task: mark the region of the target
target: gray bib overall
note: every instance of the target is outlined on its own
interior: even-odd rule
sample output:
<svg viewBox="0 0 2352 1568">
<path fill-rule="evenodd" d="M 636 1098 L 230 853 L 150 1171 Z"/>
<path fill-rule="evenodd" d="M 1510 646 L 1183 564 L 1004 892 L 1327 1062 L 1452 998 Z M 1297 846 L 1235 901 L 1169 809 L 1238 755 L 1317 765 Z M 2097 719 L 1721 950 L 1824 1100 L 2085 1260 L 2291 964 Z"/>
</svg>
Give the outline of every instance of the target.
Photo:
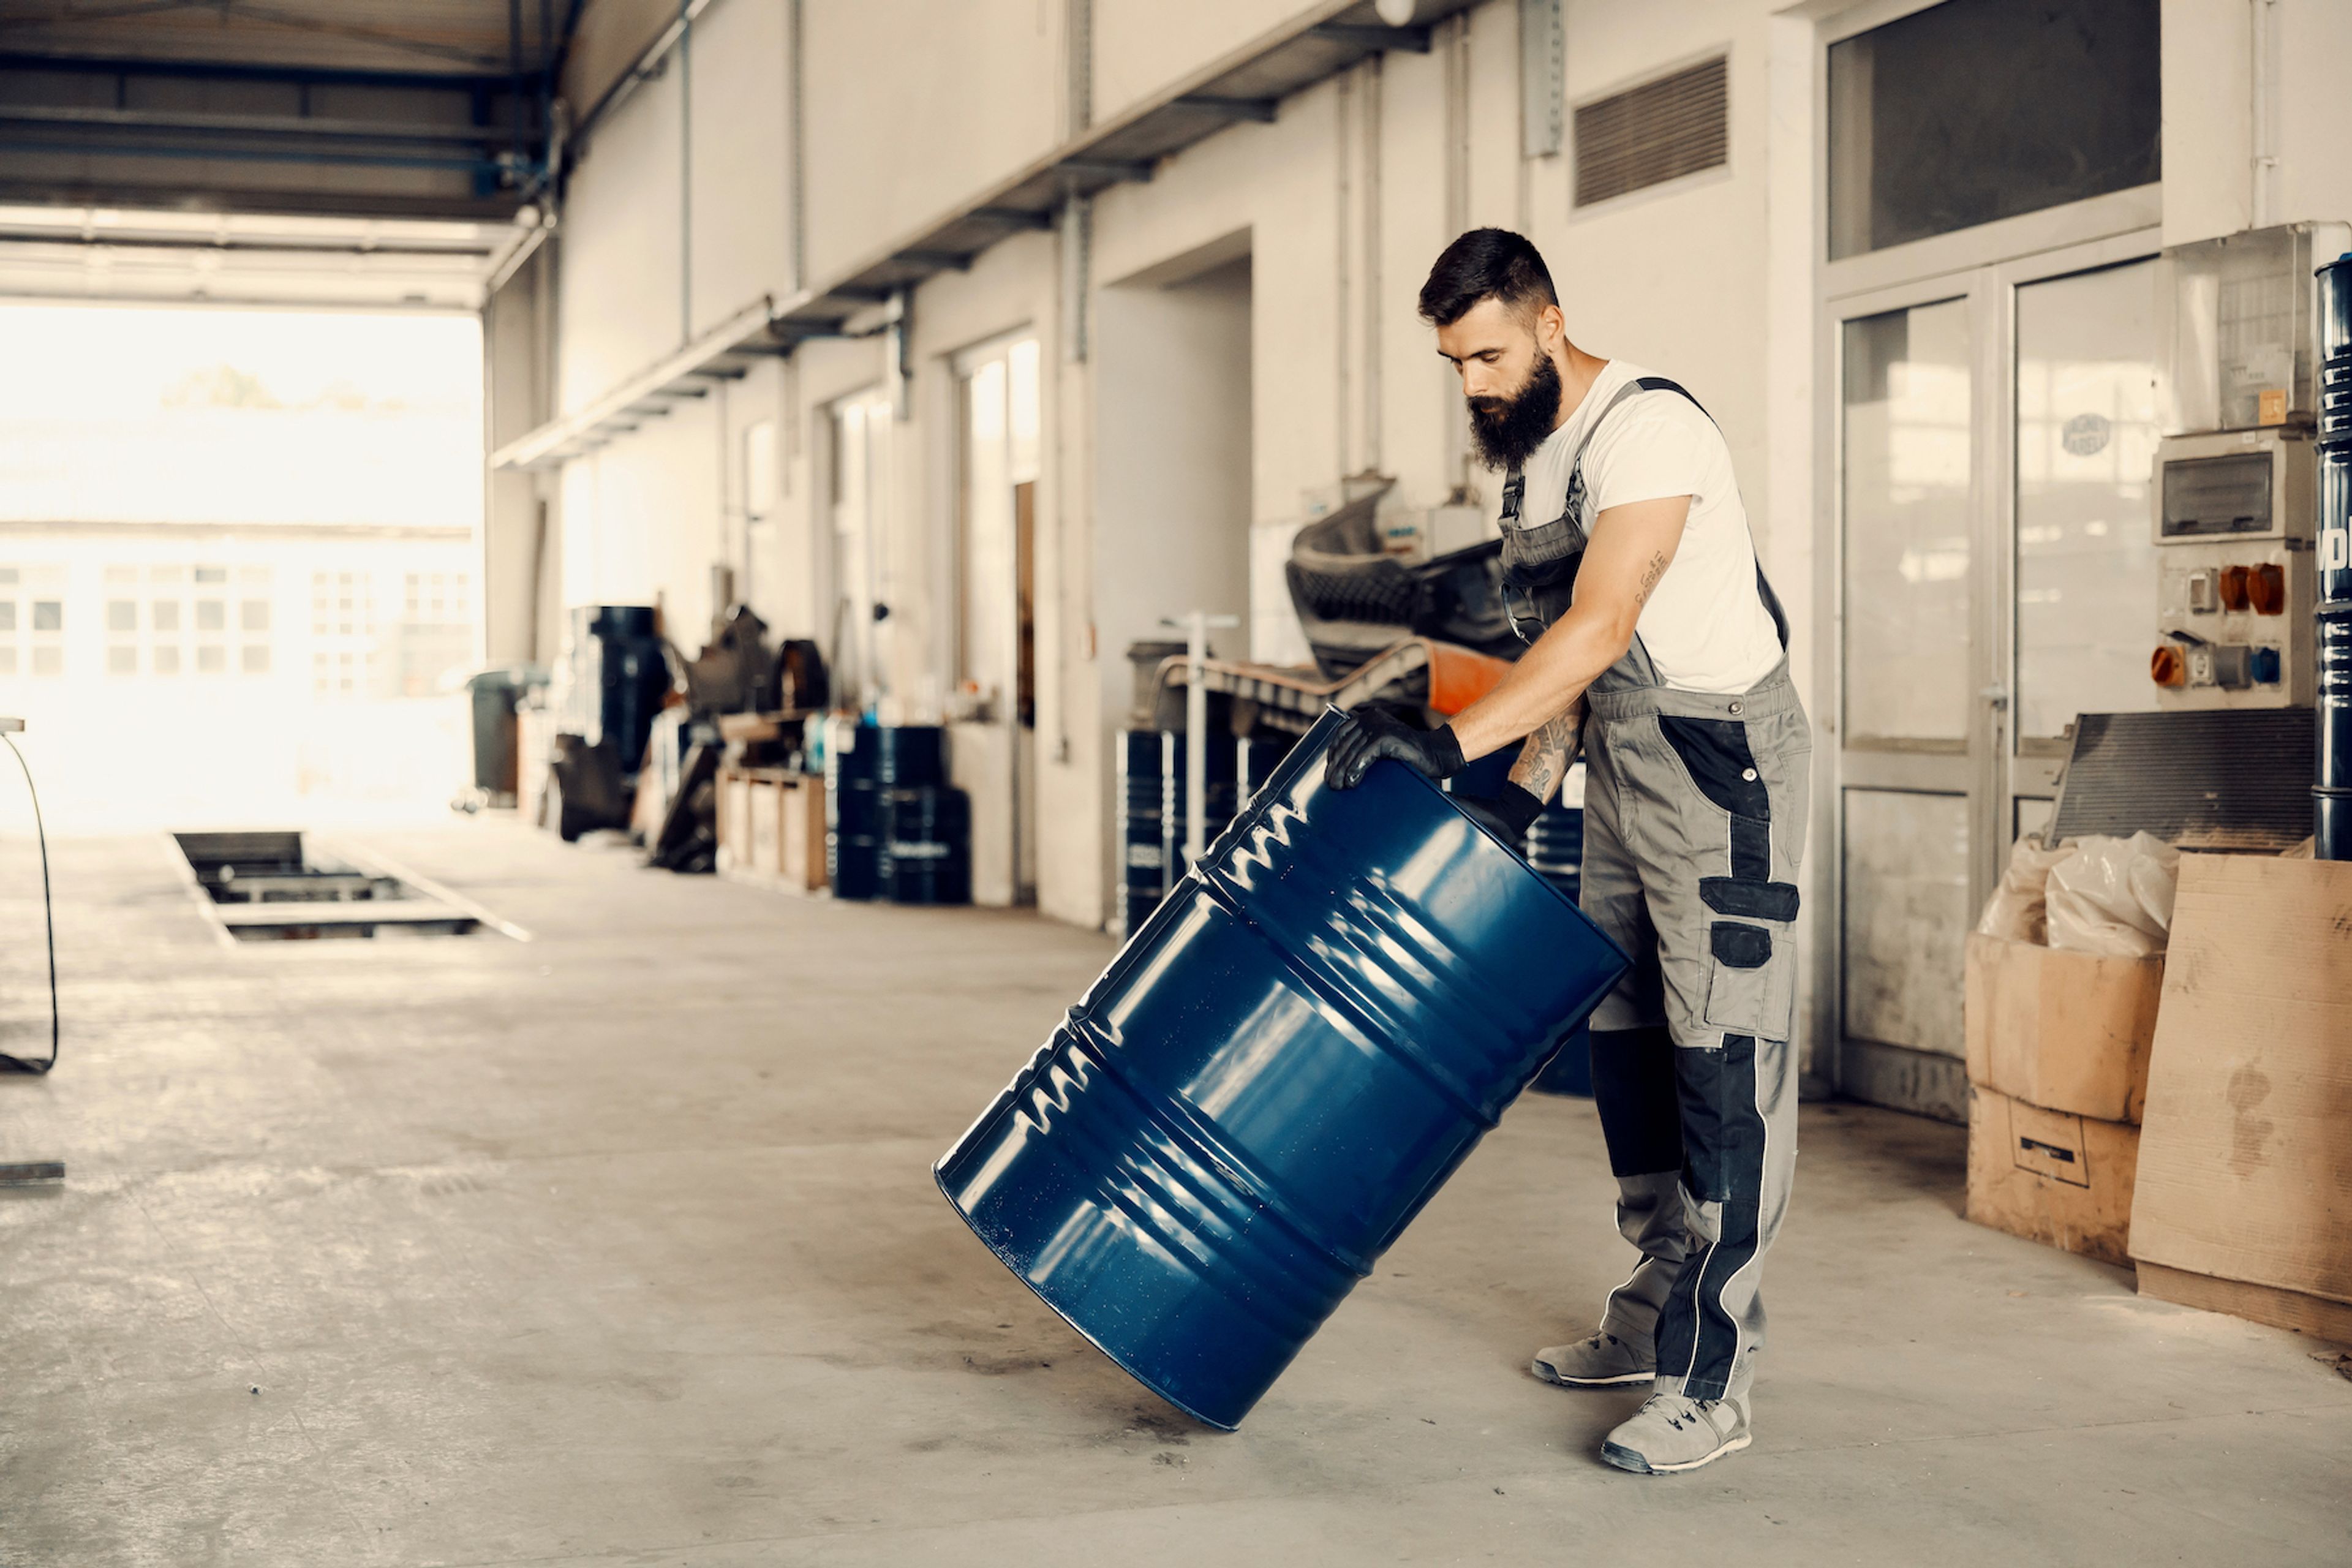
<svg viewBox="0 0 2352 1568">
<path fill-rule="evenodd" d="M 1631 1278 L 1610 1295 L 1601 1328 L 1638 1349 L 1654 1347 L 1661 1391 L 1744 1399 L 1766 1321 L 1756 1288 L 1761 1261 L 1786 1209 L 1795 1153 L 1796 1073 L 1792 1047 L 1799 883 L 1809 801 L 1810 726 L 1787 672 L 1787 618 L 1759 563 L 1756 585 L 1779 630 L 1784 656 L 1769 676 L 1737 696 L 1684 690 L 1664 684 L 1640 637 L 1590 687 L 1581 907 L 1635 962 L 1592 1017 L 1592 1086 L 1620 1191 L 1619 1228 L 1643 1255 Z M 1577 453 L 1561 516 L 1532 528 L 1521 522 L 1525 478 L 1515 470 L 1505 486 L 1502 553 L 1514 623 L 1529 640 L 1567 608 L 1594 516 L 1582 466 L 1591 437 L 1621 403 L 1642 395 L 1691 395 L 1673 382 L 1649 376 L 1626 384 L 1591 423 Z"/>
</svg>

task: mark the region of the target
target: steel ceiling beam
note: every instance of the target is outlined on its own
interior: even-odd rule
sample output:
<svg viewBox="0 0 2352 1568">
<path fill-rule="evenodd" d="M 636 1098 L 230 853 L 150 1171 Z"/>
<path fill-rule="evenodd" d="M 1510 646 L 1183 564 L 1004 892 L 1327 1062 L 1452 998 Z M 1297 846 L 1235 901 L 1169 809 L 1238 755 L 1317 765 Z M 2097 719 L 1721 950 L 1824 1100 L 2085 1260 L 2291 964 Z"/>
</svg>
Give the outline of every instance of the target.
<svg viewBox="0 0 2352 1568">
<path fill-rule="evenodd" d="M 476 93 L 505 93 L 512 89 L 513 79 L 508 72 L 420 71 L 218 61 L 56 55 L 0 50 L 0 72 L 31 72 L 146 78 L 175 78 L 209 80 L 246 80 L 297 85 L 367 87 Z"/>
<path fill-rule="evenodd" d="M 101 131 L 123 130 L 200 134 L 281 136 L 304 139 L 455 143 L 476 145 L 505 144 L 510 135 L 505 128 L 423 121 L 372 121 L 320 117 L 244 114 L 185 113 L 143 110 L 0 105 L 0 125 L 17 124 Z"/>
</svg>

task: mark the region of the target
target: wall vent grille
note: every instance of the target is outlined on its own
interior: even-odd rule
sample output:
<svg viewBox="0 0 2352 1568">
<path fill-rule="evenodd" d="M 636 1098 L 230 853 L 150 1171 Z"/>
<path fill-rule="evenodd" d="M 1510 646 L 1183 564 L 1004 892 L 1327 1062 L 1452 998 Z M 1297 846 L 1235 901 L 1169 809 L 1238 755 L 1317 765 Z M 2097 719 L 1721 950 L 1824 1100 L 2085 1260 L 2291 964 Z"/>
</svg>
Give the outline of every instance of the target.
<svg viewBox="0 0 2352 1568">
<path fill-rule="evenodd" d="M 1575 205 L 1585 206 L 1727 163 L 1727 59 L 1719 57 L 1578 108 L 1574 116 L 1575 158 Z"/>
</svg>

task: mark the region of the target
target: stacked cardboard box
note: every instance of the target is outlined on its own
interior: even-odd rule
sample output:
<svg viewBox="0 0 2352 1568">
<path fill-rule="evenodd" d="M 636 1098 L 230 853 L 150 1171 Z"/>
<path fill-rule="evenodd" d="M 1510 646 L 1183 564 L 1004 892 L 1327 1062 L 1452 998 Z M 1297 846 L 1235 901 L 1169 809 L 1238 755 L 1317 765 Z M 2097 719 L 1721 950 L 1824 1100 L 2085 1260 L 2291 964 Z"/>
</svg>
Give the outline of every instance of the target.
<svg viewBox="0 0 2352 1568">
<path fill-rule="evenodd" d="M 2147 1092 L 2149 1058 L 2165 966 L 2164 958 L 2105 958 L 1979 933 L 1968 939 L 1965 986 L 1966 1062 L 1972 1089 L 1966 1217 L 1978 1223 L 2120 1265 L 2126 1265 L 2142 1107 Z"/>
<path fill-rule="evenodd" d="M 2247 856 L 2184 857 L 2149 1078 L 2130 1242 L 2142 1293 L 2352 1342 L 2352 863 Z"/>
</svg>

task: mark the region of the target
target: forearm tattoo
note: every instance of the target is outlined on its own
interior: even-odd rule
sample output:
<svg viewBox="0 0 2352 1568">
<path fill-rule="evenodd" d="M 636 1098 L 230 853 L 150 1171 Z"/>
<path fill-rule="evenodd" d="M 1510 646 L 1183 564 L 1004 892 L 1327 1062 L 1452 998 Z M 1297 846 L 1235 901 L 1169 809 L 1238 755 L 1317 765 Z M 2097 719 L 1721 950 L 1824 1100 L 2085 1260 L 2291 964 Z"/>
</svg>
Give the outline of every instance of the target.
<svg viewBox="0 0 2352 1568">
<path fill-rule="evenodd" d="M 1587 714 L 1585 700 L 1580 695 L 1571 707 L 1528 735 L 1508 775 L 1510 781 L 1541 800 L 1549 801 L 1576 759 Z"/>
<path fill-rule="evenodd" d="M 1663 552 L 1654 552 L 1643 574 L 1637 595 L 1637 603 L 1645 605 L 1669 564 L 1668 557 Z"/>
</svg>

